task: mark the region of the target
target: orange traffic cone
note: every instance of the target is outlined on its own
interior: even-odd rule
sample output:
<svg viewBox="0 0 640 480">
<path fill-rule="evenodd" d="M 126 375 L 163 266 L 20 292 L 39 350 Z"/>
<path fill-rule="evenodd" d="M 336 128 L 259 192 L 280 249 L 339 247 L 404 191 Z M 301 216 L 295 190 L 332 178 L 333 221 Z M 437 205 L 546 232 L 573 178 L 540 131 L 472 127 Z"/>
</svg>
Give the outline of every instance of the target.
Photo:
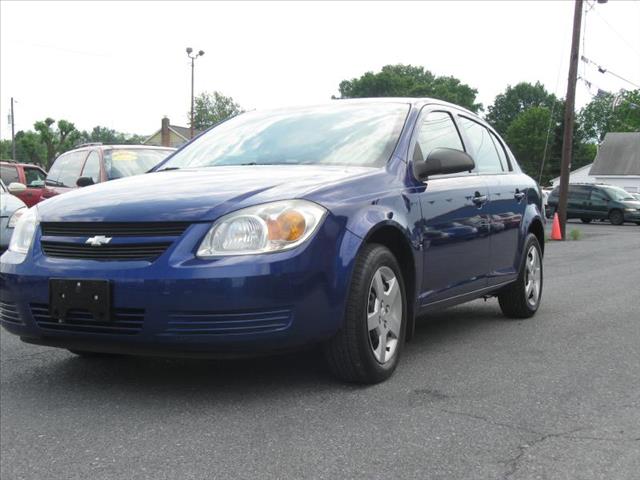
<svg viewBox="0 0 640 480">
<path fill-rule="evenodd" d="M 562 240 L 561 230 L 560 229 L 559 218 L 557 213 L 555 213 L 553 219 L 552 229 L 551 236 L 551 240 Z"/>
</svg>

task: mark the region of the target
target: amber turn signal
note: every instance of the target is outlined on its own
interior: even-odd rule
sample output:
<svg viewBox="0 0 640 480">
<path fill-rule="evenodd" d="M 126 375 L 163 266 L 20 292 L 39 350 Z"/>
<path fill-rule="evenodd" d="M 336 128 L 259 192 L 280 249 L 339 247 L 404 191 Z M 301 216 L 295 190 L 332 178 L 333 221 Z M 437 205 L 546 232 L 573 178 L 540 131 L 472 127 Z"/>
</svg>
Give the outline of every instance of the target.
<svg viewBox="0 0 640 480">
<path fill-rule="evenodd" d="M 293 210 L 289 210 L 282 213 L 274 220 L 270 220 L 267 222 L 268 228 L 268 239 L 274 241 L 295 241 L 302 237 L 305 232 L 306 224 L 305 218 L 300 212 Z"/>
</svg>

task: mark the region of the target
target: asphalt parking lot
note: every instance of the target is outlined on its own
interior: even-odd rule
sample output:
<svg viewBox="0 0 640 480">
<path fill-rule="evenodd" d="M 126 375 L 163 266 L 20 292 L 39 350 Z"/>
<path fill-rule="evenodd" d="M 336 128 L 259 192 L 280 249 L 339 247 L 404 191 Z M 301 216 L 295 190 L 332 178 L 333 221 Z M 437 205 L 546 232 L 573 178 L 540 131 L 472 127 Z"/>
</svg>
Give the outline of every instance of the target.
<svg viewBox="0 0 640 480">
<path fill-rule="evenodd" d="M 501 317 L 496 300 L 478 301 L 421 319 L 415 340 L 408 345 L 398 371 L 388 382 L 368 388 L 336 383 L 314 351 L 278 357 L 236 361 L 211 361 L 128 358 L 82 360 L 62 350 L 26 345 L 2 331 L 0 354 L 0 478 L 5 479 L 128 479 L 311 478 L 519 479 L 637 479 L 640 468 L 640 227 L 634 225 L 570 224 L 584 233 L 580 241 L 548 244 L 545 259 L 545 282 L 542 308 L 532 320 L 510 321 Z"/>
</svg>

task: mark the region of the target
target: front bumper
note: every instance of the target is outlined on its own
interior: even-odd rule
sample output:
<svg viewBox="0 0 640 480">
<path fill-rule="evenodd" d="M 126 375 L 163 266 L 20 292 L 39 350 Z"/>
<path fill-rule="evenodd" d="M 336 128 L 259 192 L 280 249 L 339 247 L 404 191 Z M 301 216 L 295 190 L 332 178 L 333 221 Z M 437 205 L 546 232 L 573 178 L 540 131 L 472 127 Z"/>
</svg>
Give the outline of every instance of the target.
<svg viewBox="0 0 640 480">
<path fill-rule="evenodd" d="M 632 222 L 640 222 L 640 210 L 631 211 L 625 210 L 624 213 L 624 217 L 625 221 Z"/>
<path fill-rule="evenodd" d="M 352 264 L 360 239 L 328 219 L 310 241 L 291 251 L 260 255 L 203 260 L 195 259 L 192 253 L 209 225 L 193 224 L 182 237 L 154 262 L 77 260 L 46 257 L 41 251 L 38 233 L 31 251 L 23 263 L 17 263 L 19 257 L 11 251 L 3 255 L 0 267 L 0 322 L 5 329 L 28 342 L 60 347 L 119 353 L 147 353 L 165 355 L 207 355 L 255 353 L 290 349 L 329 338 L 340 328 L 343 317 L 346 293 Z M 87 313 L 78 312 L 63 323 L 51 318 L 48 311 L 50 278 L 85 279 L 105 279 L 111 282 L 113 315 L 110 322 L 98 323 Z"/>
</svg>

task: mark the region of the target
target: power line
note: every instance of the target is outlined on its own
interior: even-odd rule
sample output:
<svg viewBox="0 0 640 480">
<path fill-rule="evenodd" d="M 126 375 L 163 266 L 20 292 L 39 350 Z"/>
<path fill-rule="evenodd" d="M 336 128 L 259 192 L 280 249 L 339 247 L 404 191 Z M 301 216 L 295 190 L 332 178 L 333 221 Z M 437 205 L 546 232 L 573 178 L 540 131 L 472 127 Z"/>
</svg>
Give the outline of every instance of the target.
<svg viewBox="0 0 640 480">
<path fill-rule="evenodd" d="M 599 72 L 603 74 L 608 73 L 632 85 L 636 88 L 640 88 L 640 85 L 637 84 L 606 68 L 582 55 L 581 60 L 585 63 L 591 64 L 597 68 Z"/>
<path fill-rule="evenodd" d="M 608 22 L 598 11 L 596 8 L 595 12 L 600 18 L 609 28 L 611 30 L 632 50 L 637 54 L 640 56 L 640 51 L 638 51 L 634 45 L 629 41 Z"/>
</svg>

